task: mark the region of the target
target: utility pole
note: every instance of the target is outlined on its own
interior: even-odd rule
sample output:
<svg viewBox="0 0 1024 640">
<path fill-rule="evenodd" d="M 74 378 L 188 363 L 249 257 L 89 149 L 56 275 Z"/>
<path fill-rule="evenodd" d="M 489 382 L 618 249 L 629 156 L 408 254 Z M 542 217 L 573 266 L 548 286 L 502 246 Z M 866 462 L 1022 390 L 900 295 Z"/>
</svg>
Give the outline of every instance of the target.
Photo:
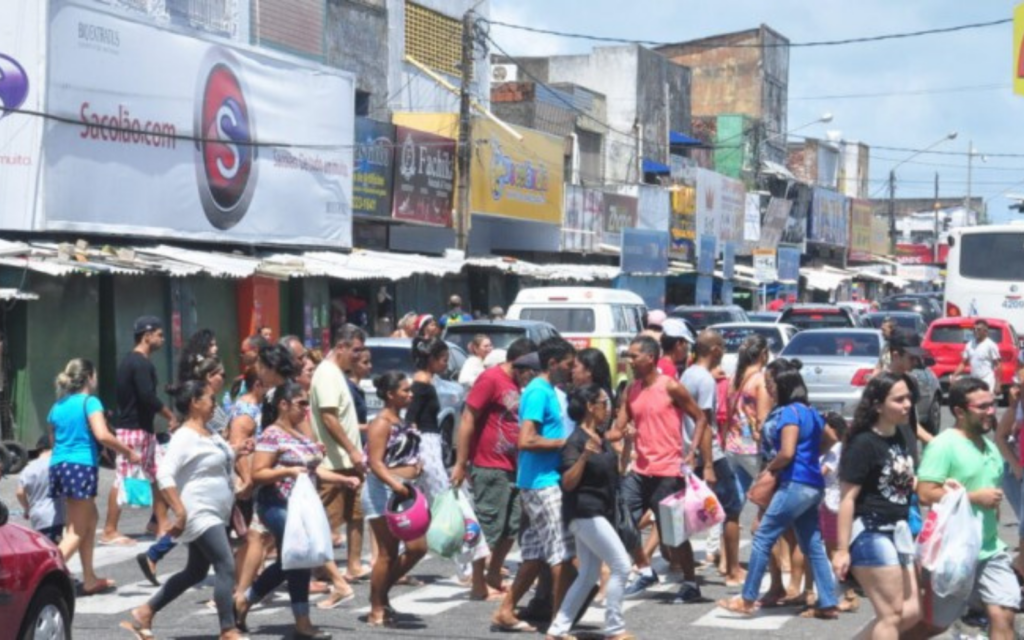
<svg viewBox="0 0 1024 640">
<path fill-rule="evenodd" d="M 939 173 L 936 171 L 934 183 L 934 228 L 933 251 L 933 264 L 939 264 L 940 260 L 939 239 L 940 230 L 939 213 L 940 208 L 939 197 Z"/>
<path fill-rule="evenodd" d="M 970 219 L 971 203 L 972 179 L 973 157 L 974 154 L 973 141 L 971 140 L 968 147 L 968 160 L 967 183 L 966 194 L 964 203 L 965 217 L 965 221 Z"/>
<path fill-rule="evenodd" d="M 457 211 L 455 220 L 457 248 L 463 251 L 468 251 L 468 238 L 470 223 L 470 175 L 473 156 L 470 87 L 473 77 L 474 66 L 473 64 L 474 42 L 473 38 L 474 12 L 470 10 L 464 14 L 463 22 L 460 97 L 459 137 L 458 144 L 458 171 L 459 177 Z"/>
<path fill-rule="evenodd" d="M 896 256 L 897 232 L 896 227 L 895 204 L 895 170 L 891 169 L 889 175 L 889 201 L 888 206 L 889 228 L 892 255 Z"/>
</svg>

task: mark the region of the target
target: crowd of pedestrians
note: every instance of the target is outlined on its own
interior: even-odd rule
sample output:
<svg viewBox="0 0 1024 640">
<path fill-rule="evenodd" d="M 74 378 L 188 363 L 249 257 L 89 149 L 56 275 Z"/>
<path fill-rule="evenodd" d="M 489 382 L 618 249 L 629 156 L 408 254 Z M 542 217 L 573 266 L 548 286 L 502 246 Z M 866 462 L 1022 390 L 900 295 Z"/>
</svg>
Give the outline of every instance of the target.
<svg viewBox="0 0 1024 640">
<path fill-rule="evenodd" d="M 387 516 L 397 503 L 434 503 L 454 488 L 471 507 L 483 535 L 454 559 L 473 600 L 495 602 L 492 631 L 545 632 L 549 639 L 567 638 L 590 603 L 601 600 L 605 610 L 604 636 L 616 640 L 633 638 L 622 604 L 663 581 L 650 562 L 658 550 L 679 582 L 676 604 L 703 601 L 695 551 L 660 514 L 661 503 L 692 490 L 696 477 L 712 491 L 722 526 L 710 529 L 708 560 L 741 595 L 717 603 L 731 615 L 754 616 L 759 609 L 804 603 L 806 616 L 830 621 L 857 607 L 856 586 L 876 613 L 864 638 L 925 638 L 940 633 L 970 608 L 988 619 L 991 638 L 1012 638 L 1014 614 L 1020 606 L 1022 568 L 998 537 L 998 511 L 1005 500 L 1021 515 L 1024 408 L 1016 386 L 998 429 L 992 385 L 977 377 L 959 377 L 950 387 L 949 408 L 957 424 L 934 438 L 918 423 L 913 363 L 924 355 L 915 337 L 893 332 L 849 426 L 840 416 L 814 410 L 799 360 L 771 359 L 765 339 L 753 334 L 741 344 L 734 377 L 721 370 L 723 337 L 710 328 L 694 336 L 679 319 L 666 318 L 631 340 L 625 353 L 633 380 L 617 389 L 602 351 L 575 348 L 565 339 L 516 340 L 496 359 L 487 337 L 473 339 L 472 371 L 460 380 L 470 389 L 455 434 L 453 467 L 438 423 L 439 401 L 433 378 L 448 369 L 449 347 L 438 335 L 440 325 L 462 321 L 461 301 L 453 297 L 446 315 L 404 317 L 397 331 L 411 337 L 412 374 L 376 371 L 374 390 L 382 408 L 370 420 L 361 384 L 373 370 L 365 331 L 349 324 L 340 329 L 331 350 L 322 356 L 291 335 L 272 343 L 264 334 L 245 339 L 241 375 L 228 385 L 212 331 L 198 331 L 184 348 L 164 405 L 151 356 L 164 346 L 163 325 L 151 316 L 135 321 L 135 347 L 117 367 L 117 408 L 108 415 L 95 395 L 97 372 L 91 362 L 74 358 L 57 377 L 57 396 L 37 460 L 23 472 L 17 495 L 33 525 L 57 544 L 64 557 L 82 556 L 82 596 L 115 590 L 114 582 L 96 575 L 93 558 L 95 544 L 135 545 L 119 528 L 121 507 L 134 502 L 133 487 L 151 482 L 154 544 L 137 555 L 140 571 L 160 589 L 120 625 L 142 640 L 150 640 L 158 613 L 213 571 L 213 601 L 221 639 L 245 638 L 250 610 L 286 582 L 297 638 L 330 638 L 312 622 L 311 591 L 326 593 L 316 607 L 330 609 L 355 598 L 351 582 L 370 581 L 369 626 L 394 627 L 403 622 L 389 595 L 427 553 L 426 536 L 398 536 Z M 938 597 L 914 556 L 922 512 L 962 488 L 981 524 L 982 540 L 973 587 L 959 597 Z M 316 486 L 335 543 L 348 545 L 340 567 L 331 559 L 315 569 L 285 569 L 282 550 L 292 491 L 304 476 Z M 108 451 L 117 457 L 104 528 L 96 537 L 99 464 Z M 748 501 L 756 510 L 749 562 L 740 563 L 740 515 Z M 156 566 L 179 544 L 188 552 L 185 568 L 161 583 Z M 988 358 L 984 328 L 980 328 L 966 358 Z M 517 543 L 523 562 L 510 577 L 504 562 Z M 169 439 L 154 428 L 157 415 L 168 423 Z M 524 610 L 516 607 L 535 584 L 535 597 Z M 363 565 L 364 547 L 371 550 L 371 566 Z M 766 572 L 772 586 L 761 593 Z"/>
</svg>

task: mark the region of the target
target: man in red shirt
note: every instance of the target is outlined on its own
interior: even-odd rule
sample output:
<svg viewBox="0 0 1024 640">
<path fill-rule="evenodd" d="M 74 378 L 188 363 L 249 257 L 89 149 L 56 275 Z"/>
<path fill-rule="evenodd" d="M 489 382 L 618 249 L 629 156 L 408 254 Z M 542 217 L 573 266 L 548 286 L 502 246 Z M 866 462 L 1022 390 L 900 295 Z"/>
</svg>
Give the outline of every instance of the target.
<svg viewBox="0 0 1024 640">
<path fill-rule="evenodd" d="M 536 345 L 530 339 L 522 338 L 510 344 L 504 363 L 486 370 L 475 382 L 467 398 L 458 433 L 457 448 L 457 461 L 452 471 L 451 480 L 453 486 L 461 486 L 468 471 L 472 484 L 476 514 L 485 538 L 492 552 L 489 562 L 484 558 L 473 561 L 472 599 L 485 600 L 502 592 L 502 566 L 518 535 L 520 514 L 520 503 L 516 481 L 519 427 L 519 398 L 521 389 L 536 375 L 532 369 L 512 364 L 518 359 L 537 350 Z"/>
<path fill-rule="evenodd" d="M 662 333 L 660 337 L 660 344 L 662 351 L 662 357 L 658 360 L 657 367 L 659 372 L 672 378 L 678 380 L 680 371 L 688 366 L 690 348 L 695 342 L 694 336 L 681 318 L 669 318 L 664 321 Z"/>
</svg>

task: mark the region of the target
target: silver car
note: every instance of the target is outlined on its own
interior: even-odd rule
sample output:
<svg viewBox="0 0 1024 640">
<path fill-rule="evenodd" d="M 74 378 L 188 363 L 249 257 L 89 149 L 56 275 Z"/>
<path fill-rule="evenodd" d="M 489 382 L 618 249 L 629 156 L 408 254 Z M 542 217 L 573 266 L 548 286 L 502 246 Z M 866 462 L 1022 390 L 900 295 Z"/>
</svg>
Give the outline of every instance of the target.
<svg viewBox="0 0 1024 640">
<path fill-rule="evenodd" d="M 730 378 L 734 377 L 737 364 L 739 348 L 747 337 L 753 334 L 761 335 L 767 340 L 769 347 L 770 359 L 775 359 L 780 352 L 797 333 L 797 328 L 784 324 L 761 322 L 748 322 L 746 323 L 727 323 L 715 324 L 710 327 L 722 336 L 725 348 L 721 365 L 724 371 Z"/>
<path fill-rule="evenodd" d="M 466 354 L 459 346 L 449 342 L 449 368 L 445 373 L 435 376 L 433 382 L 438 394 L 440 406 L 438 421 L 441 431 L 446 466 L 453 464 L 455 459 L 454 436 L 460 419 L 467 393 L 464 387 L 456 381 L 459 372 L 466 359 Z M 371 354 L 371 362 L 375 376 L 390 371 L 401 371 L 411 377 L 415 372 L 412 359 L 411 339 L 403 338 L 371 338 L 365 343 Z M 365 379 L 360 382 L 360 387 L 366 394 L 368 420 L 372 420 L 383 407 L 383 401 L 378 398 L 372 379 Z"/>
<path fill-rule="evenodd" d="M 804 364 L 801 372 L 808 389 L 810 403 L 823 413 L 837 412 L 850 422 L 861 398 L 864 387 L 878 366 L 884 338 L 879 331 L 871 329 L 810 329 L 798 333 L 779 354 L 782 358 L 798 358 Z"/>
</svg>

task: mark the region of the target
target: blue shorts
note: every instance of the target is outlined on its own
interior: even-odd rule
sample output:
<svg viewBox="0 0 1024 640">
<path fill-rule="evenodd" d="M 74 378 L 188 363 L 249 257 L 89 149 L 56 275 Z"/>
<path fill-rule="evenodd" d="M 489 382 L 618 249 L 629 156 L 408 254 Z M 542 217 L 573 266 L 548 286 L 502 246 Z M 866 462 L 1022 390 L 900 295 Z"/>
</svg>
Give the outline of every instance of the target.
<svg viewBox="0 0 1024 640">
<path fill-rule="evenodd" d="M 49 467 L 50 495 L 53 499 L 64 498 L 79 500 L 84 500 L 96 498 L 98 488 L 98 467 L 87 465 L 64 462 Z"/>
<path fill-rule="evenodd" d="M 726 516 L 731 518 L 738 517 L 742 511 L 744 504 L 744 497 L 740 492 L 740 484 L 730 462 L 725 457 L 712 463 L 716 478 L 716 483 L 712 489 L 718 499 Z"/>
<path fill-rule="evenodd" d="M 852 543 L 850 549 L 850 566 L 859 567 L 906 566 L 913 565 L 914 559 L 913 555 L 898 553 L 893 537 L 892 532 L 862 531 Z"/>
</svg>

